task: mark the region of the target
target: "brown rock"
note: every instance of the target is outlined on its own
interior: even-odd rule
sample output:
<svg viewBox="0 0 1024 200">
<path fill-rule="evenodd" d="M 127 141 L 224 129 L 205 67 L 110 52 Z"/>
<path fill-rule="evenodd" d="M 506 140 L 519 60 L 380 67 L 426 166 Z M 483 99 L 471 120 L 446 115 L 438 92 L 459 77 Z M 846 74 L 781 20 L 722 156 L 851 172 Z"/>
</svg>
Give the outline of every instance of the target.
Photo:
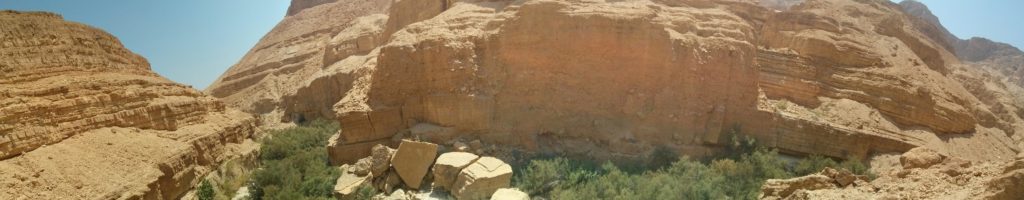
<svg viewBox="0 0 1024 200">
<path fill-rule="evenodd" d="M 154 73 L 146 59 L 128 50 L 113 35 L 84 24 L 66 21 L 57 13 L 8 11 L 0 11 L 0 69 L 0 179 L 0 199 L 178 199 L 188 192 L 206 175 L 227 160 L 240 157 L 243 149 L 248 149 L 255 145 L 250 138 L 254 132 L 255 120 L 248 114 L 229 108 L 223 103 L 188 86 L 176 83 Z"/>
<path fill-rule="evenodd" d="M 419 188 L 422 182 L 424 177 L 433 163 L 437 155 L 437 146 L 436 144 L 403 140 L 399 146 L 391 161 L 392 165 L 403 181 L 405 185 L 411 188 Z"/>
<path fill-rule="evenodd" d="M 480 157 L 474 154 L 462 152 L 451 152 L 442 154 L 438 157 L 432 169 L 434 177 L 434 186 L 446 190 L 451 190 L 452 185 L 459 176 L 462 169 L 475 162 Z"/>
<path fill-rule="evenodd" d="M 836 186 L 833 179 L 827 176 L 818 174 L 811 175 L 784 180 L 774 179 L 767 180 L 762 187 L 761 199 L 785 199 L 794 194 L 794 192 L 801 190 L 813 190 L 835 188 Z"/>
<path fill-rule="evenodd" d="M 826 176 L 834 180 L 838 187 L 845 187 L 853 183 L 858 180 L 857 176 L 848 170 L 844 169 L 835 169 L 826 167 L 826 168 L 822 170 L 819 174 Z"/>
<path fill-rule="evenodd" d="M 360 50 L 376 48 L 358 45 L 372 45 L 374 42 L 359 42 L 378 39 L 382 29 L 387 20 L 375 15 L 387 13 L 393 0 L 373 0 L 363 1 L 341 0 L 294 0 L 289 8 L 287 15 L 242 58 L 206 89 L 207 93 L 219 98 L 231 106 L 260 116 L 263 124 L 276 124 L 285 121 L 299 121 L 320 118 L 336 119 L 332 106 L 342 98 L 362 72 L 358 70 L 334 73 L 340 71 L 329 67 L 344 54 L 359 56 L 369 52 Z"/>
<path fill-rule="evenodd" d="M 900 158 L 900 162 L 904 169 L 923 168 L 927 168 L 933 165 L 943 162 L 945 156 L 940 154 L 933 150 L 923 147 L 919 147 L 911 150 L 903 154 Z"/>
<path fill-rule="evenodd" d="M 369 175 L 370 172 L 371 158 L 367 157 L 359 160 L 354 164 L 351 166 L 350 171 L 351 172 L 359 176 L 365 176 Z"/>
<path fill-rule="evenodd" d="M 421 123 L 444 127 L 457 137 L 470 134 L 488 144 L 521 146 L 529 150 L 543 149 L 563 153 L 589 153 L 596 157 L 612 158 L 618 155 L 640 156 L 661 144 L 673 149 L 700 149 L 686 154 L 703 154 L 729 139 L 721 134 L 734 127 L 767 132 L 748 133 L 784 151 L 841 157 L 852 156 L 866 157 L 871 152 L 902 152 L 924 145 L 950 146 L 947 152 L 976 161 L 1009 157 L 1020 148 L 1013 134 L 1024 122 L 1016 114 L 1022 112 L 1015 93 L 1018 87 L 1004 80 L 1019 80 L 1014 72 L 1024 67 L 987 65 L 1013 59 L 1012 49 L 978 40 L 964 45 L 954 45 L 938 23 L 919 8 L 912 12 L 886 1 L 798 0 L 732 1 L 638 1 L 622 2 L 531 0 L 521 2 L 493 1 L 483 7 L 471 2 L 428 0 L 377 1 L 297 2 L 295 7 L 309 7 L 287 18 L 207 91 L 229 103 L 273 122 L 320 118 L 337 118 L 347 130 L 332 150 L 338 158 L 360 150 L 345 145 L 377 140 L 407 131 Z M 936 134 L 974 134 L 954 140 L 937 140 Z M 957 56 L 985 58 L 980 64 Z M 566 30 L 569 25 L 580 25 L 587 28 Z M 972 48 L 970 55 L 953 52 Z M 633 133 L 627 140 L 621 139 L 624 132 Z"/>
<path fill-rule="evenodd" d="M 398 174 L 393 170 L 388 170 L 381 175 L 374 177 L 374 187 L 380 191 L 387 193 L 391 193 L 396 188 L 400 188 L 402 181 Z"/>
<path fill-rule="evenodd" d="M 374 146 L 371 150 L 371 156 L 370 172 L 375 176 L 384 174 L 390 168 L 391 164 L 391 159 L 394 154 L 396 150 L 390 148 L 386 146 L 378 144 Z"/>
<path fill-rule="evenodd" d="M 430 141 L 438 143 L 442 142 L 451 141 L 457 136 L 457 132 L 453 129 L 448 127 L 442 127 L 432 124 L 424 123 L 420 123 L 413 126 L 409 129 L 413 137 L 417 137 L 422 139 L 426 141 Z"/>
<path fill-rule="evenodd" d="M 463 200 L 480 199 L 486 199 L 496 191 L 501 188 L 505 188 L 509 187 L 513 173 L 511 166 L 499 159 L 492 157 L 482 157 L 462 170 L 452 187 L 452 195 L 457 199 Z"/>
<path fill-rule="evenodd" d="M 490 199 L 493 200 L 530 200 L 530 199 L 529 195 L 524 192 L 511 188 L 501 188 L 503 189 L 499 189 L 492 195 Z"/>
<path fill-rule="evenodd" d="M 350 164 L 356 162 L 360 159 L 370 156 L 373 146 L 380 145 L 389 145 L 393 142 L 389 139 L 385 139 L 367 142 L 357 143 L 344 143 L 338 139 L 341 134 L 334 134 L 329 140 L 327 148 L 329 159 L 332 165 Z"/>
</svg>

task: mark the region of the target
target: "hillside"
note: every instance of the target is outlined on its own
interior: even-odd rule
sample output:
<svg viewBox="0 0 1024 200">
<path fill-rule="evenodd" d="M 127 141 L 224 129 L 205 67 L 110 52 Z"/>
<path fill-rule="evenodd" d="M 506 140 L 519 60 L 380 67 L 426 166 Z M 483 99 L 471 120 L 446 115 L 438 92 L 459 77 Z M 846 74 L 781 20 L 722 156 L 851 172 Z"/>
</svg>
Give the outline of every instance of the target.
<svg viewBox="0 0 1024 200">
<path fill-rule="evenodd" d="M 34 12 L 0 11 L 0 83 L 0 186 L 0 199 L 179 199 L 221 162 L 253 150 L 250 138 L 255 128 L 255 120 L 250 115 L 227 107 L 218 100 L 189 87 L 168 80 L 154 73 L 145 59 L 125 49 L 114 36 L 87 25 L 65 21 L 57 14 Z"/>
<path fill-rule="evenodd" d="M 405 0 L 389 4 L 373 1 L 339 1 L 311 7 L 287 17 L 262 42 L 206 91 L 273 124 L 323 118 L 338 120 L 343 128 L 331 147 L 339 161 L 352 161 L 369 147 L 387 141 L 395 135 L 412 134 L 438 143 L 453 138 L 479 139 L 488 143 L 528 152 L 550 152 L 591 156 L 601 159 L 639 159 L 662 146 L 684 155 L 701 156 L 716 152 L 732 133 L 749 135 L 788 154 L 865 158 L 884 153 L 901 153 L 920 145 L 970 160 L 1008 160 L 1021 150 L 1020 87 L 1004 78 L 1012 74 L 993 73 L 957 56 L 957 44 L 948 43 L 945 28 L 917 15 L 926 11 L 905 11 L 901 5 L 884 1 L 620 1 L 455 1 Z M 344 17 L 319 18 L 326 10 L 375 7 L 346 13 Z"/>
</svg>

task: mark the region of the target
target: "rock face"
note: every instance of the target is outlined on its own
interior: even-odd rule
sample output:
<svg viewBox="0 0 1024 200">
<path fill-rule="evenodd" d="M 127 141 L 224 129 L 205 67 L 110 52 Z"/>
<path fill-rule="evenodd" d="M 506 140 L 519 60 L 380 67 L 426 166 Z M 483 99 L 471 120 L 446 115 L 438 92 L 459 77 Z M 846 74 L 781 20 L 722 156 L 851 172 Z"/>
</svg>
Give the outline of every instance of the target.
<svg viewBox="0 0 1024 200">
<path fill-rule="evenodd" d="M 399 146 L 391 161 L 392 165 L 401 178 L 405 185 L 411 188 L 419 188 L 425 176 L 434 162 L 437 155 L 438 146 L 435 144 L 404 140 Z"/>
<path fill-rule="evenodd" d="M 358 57 L 367 53 L 382 41 L 379 36 L 387 16 L 374 14 L 386 13 L 390 6 L 392 0 L 294 0 L 289 10 L 289 14 L 273 29 L 257 43 L 255 47 L 204 91 L 219 98 L 231 106 L 250 113 L 259 114 L 266 124 L 270 125 L 284 121 L 300 121 L 317 118 L 334 118 L 335 112 L 331 110 L 332 106 L 342 98 L 346 91 L 350 90 L 354 81 L 365 72 L 357 68 L 331 67 L 340 58 Z M 347 62 L 361 62 L 356 59 L 352 59 Z"/>
<path fill-rule="evenodd" d="M 880 177 L 869 182 L 863 177 L 854 177 L 852 184 L 841 184 L 852 175 L 827 169 L 818 174 L 784 180 L 768 180 L 762 189 L 762 199 L 1019 199 L 1023 197 L 1020 186 L 1024 184 L 1024 157 L 1009 163 L 984 161 L 971 163 L 955 157 L 947 158 L 927 167 L 905 168 L 898 166 L 886 166 L 887 164 L 896 165 L 900 164 L 889 159 L 901 159 L 905 157 L 916 157 L 929 150 L 915 150 L 915 152 L 909 152 L 899 156 L 891 156 L 872 160 L 872 170 Z"/>
<path fill-rule="evenodd" d="M 662 147 L 687 155 L 702 156 L 718 150 L 734 133 L 748 135 L 787 154 L 817 154 L 835 157 L 867 157 L 874 154 L 901 153 L 922 145 L 944 154 L 971 160 L 1006 160 L 1022 149 L 1021 87 L 1006 80 L 1007 75 L 964 61 L 955 39 L 925 11 L 881 0 L 852 1 L 838 0 L 754 1 L 750 0 L 694 1 L 633 0 L 612 2 L 536 0 L 518 1 L 473 1 L 406 0 L 390 2 L 340 0 L 307 9 L 288 18 L 207 91 L 235 106 L 273 121 L 299 121 L 314 118 L 335 118 L 346 128 L 331 140 L 332 163 L 350 163 L 368 155 L 367 146 L 389 143 L 394 135 L 408 133 L 439 144 L 458 137 L 530 151 L 586 155 L 602 159 L 636 159 Z M 339 10 L 350 9 L 344 17 L 316 18 Z M 377 3 L 374 9 L 353 9 Z"/>
<path fill-rule="evenodd" d="M 465 200 L 487 199 L 499 189 L 509 187 L 511 182 L 512 174 L 512 168 L 502 160 L 492 157 L 480 157 L 477 161 L 463 169 L 459 174 L 452 187 L 452 194 L 456 199 Z"/>
<path fill-rule="evenodd" d="M 915 0 L 904 0 L 900 4 L 904 11 L 921 20 L 915 21 L 920 29 L 934 39 L 944 41 L 948 44 L 947 49 L 956 54 L 959 59 L 976 67 L 992 71 L 992 73 L 998 73 L 1010 79 L 1009 82 L 1020 86 L 1024 85 L 1024 52 L 1008 44 L 996 42 L 983 38 L 975 37 L 968 39 L 961 39 L 954 35 L 944 28 L 937 17 L 933 15 L 926 5 Z"/>
<path fill-rule="evenodd" d="M 178 199 L 219 164 L 240 152 L 253 132 L 254 120 L 251 115 L 228 108 L 215 98 L 206 96 L 188 86 L 177 84 L 155 74 L 145 59 L 125 49 L 116 38 L 100 30 L 81 24 L 64 21 L 60 16 L 47 13 L 0 11 L 0 83 L 0 175 L 0 199 Z"/>
</svg>

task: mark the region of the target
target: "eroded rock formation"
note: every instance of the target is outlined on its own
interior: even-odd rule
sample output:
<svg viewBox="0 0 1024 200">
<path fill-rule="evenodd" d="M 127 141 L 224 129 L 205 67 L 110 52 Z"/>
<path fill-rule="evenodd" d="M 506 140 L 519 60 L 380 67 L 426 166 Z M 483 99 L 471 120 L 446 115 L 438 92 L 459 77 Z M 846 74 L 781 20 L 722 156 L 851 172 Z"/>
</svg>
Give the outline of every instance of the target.
<svg viewBox="0 0 1024 200">
<path fill-rule="evenodd" d="M 312 14 L 319 10 L 342 9 L 337 5 L 366 5 L 376 1 L 341 1 L 315 6 L 286 19 L 270 34 L 244 59 L 225 74 L 208 92 L 273 122 L 328 118 L 340 121 L 344 130 L 331 140 L 332 161 L 345 164 L 367 155 L 369 146 L 392 143 L 396 135 L 412 134 L 440 144 L 454 137 L 474 139 L 533 152 L 580 154 L 606 159 L 639 158 L 661 147 L 690 155 L 705 155 L 720 148 L 735 133 L 746 134 L 790 154 L 820 154 L 835 157 L 860 157 L 927 146 L 939 152 L 974 160 L 1007 160 L 1021 150 L 1022 132 L 1020 86 L 1005 81 L 1006 73 L 994 73 L 964 61 L 942 26 L 922 17 L 927 11 L 905 11 L 904 6 L 886 1 L 809 0 L 805 1 L 693 0 L 567 1 L 540 0 L 518 1 L 475 1 L 407 0 L 378 4 L 388 8 L 365 9 L 321 23 Z M 318 24 L 319 36 L 299 37 L 278 32 L 313 32 L 314 28 L 289 24 Z"/>
<path fill-rule="evenodd" d="M 289 15 L 257 43 L 255 47 L 211 85 L 206 89 L 207 93 L 219 98 L 231 106 L 250 113 L 260 114 L 268 126 L 284 121 L 300 121 L 317 118 L 333 118 L 335 114 L 331 107 L 342 98 L 346 91 L 351 90 L 354 80 L 366 72 L 350 68 L 330 67 L 341 58 L 358 57 L 365 54 L 384 41 L 380 36 L 387 15 L 373 15 L 384 13 L 390 8 L 391 0 L 353 0 L 337 1 L 297 0 L 292 3 L 292 8 L 307 7 Z"/>
<path fill-rule="evenodd" d="M 145 59 L 125 49 L 116 38 L 100 30 L 81 24 L 64 21 L 61 16 L 49 13 L 0 11 L 0 109 L 0 199 L 178 199 L 218 164 L 254 144 L 248 139 L 252 135 L 255 121 L 250 114 L 227 108 L 223 103 L 188 86 L 177 84 L 153 73 Z"/>
<path fill-rule="evenodd" d="M 934 155 L 934 151 L 922 148 L 917 148 L 912 152 L 900 155 L 879 156 L 872 160 L 872 171 L 880 177 L 869 182 L 864 177 L 857 177 L 849 184 L 841 184 L 843 177 L 854 177 L 847 173 L 835 173 L 836 170 L 828 169 L 820 173 L 786 180 L 770 180 L 763 186 L 761 199 L 792 199 L 796 200 L 809 199 L 979 199 L 1008 200 L 1024 198 L 1021 187 L 1024 183 L 1024 157 L 1019 157 L 1013 162 L 991 162 L 985 161 L 973 162 L 954 157 Z M 928 160 L 930 165 L 920 165 L 916 162 L 903 162 L 908 160 Z"/>
</svg>

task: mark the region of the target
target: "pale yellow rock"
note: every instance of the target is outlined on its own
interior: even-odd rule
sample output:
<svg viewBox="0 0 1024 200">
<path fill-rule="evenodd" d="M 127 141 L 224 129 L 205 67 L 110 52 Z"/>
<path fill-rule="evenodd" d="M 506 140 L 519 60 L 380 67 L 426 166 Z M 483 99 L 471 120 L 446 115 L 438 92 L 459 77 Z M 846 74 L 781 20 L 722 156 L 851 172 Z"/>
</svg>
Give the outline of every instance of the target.
<svg viewBox="0 0 1024 200">
<path fill-rule="evenodd" d="M 463 169 L 459 174 L 452 187 L 452 194 L 456 199 L 465 200 L 487 199 L 496 191 L 501 188 L 505 188 L 509 187 L 513 173 L 512 168 L 502 160 L 492 157 L 480 157 L 477 161 Z"/>
<path fill-rule="evenodd" d="M 501 188 L 503 189 L 499 189 L 491 196 L 490 200 L 530 200 L 530 199 L 529 195 L 524 192 L 511 188 Z"/>
<path fill-rule="evenodd" d="M 459 176 L 462 169 L 475 162 L 480 157 L 474 154 L 463 152 L 450 152 L 439 155 L 432 169 L 434 180 L 434 186 L 446 190 L 451 190 L 453 184 Z"/>
<path fill-rule="evenodd" d="M 919 147 L 911 150 L 903 154 L 900 158 L 900 162 L 904 169 L 921 168 L 927 168 L 933 165 L 941 163 L 945 158 L 945 156 L 939 153 L 934 150 L 923 147 Z"/>
<path fill-rule="evenodd" d="M 353 173 L 342 173 L 342 175 L 337 179 L 333 194 L 334 194 L 335 198 L 341 200 L 354 200 L 360 187 L 368 184 L 370 176 L 360 176 Z"/>
<path fill-rule="evenodd" d="M 813 190 L 835 188 L 836 186 L 833 179 L 827 176 L 818 174 L 814 174 L 812 175 L 782 180 L 773 179 L 766 181 L 762 187 L 761 199 L 786 199 L 796 192 L 802 190 Z"/>
<path fill-rule="evenodd" d="M 418 188 L 420 187 L 424 177 L 435 160 L 438 148 L 436 144 L 406 140 L 403 140 L 391 160 L 391 164 L 406 186 L 413 188 Z"/>
</svg>

